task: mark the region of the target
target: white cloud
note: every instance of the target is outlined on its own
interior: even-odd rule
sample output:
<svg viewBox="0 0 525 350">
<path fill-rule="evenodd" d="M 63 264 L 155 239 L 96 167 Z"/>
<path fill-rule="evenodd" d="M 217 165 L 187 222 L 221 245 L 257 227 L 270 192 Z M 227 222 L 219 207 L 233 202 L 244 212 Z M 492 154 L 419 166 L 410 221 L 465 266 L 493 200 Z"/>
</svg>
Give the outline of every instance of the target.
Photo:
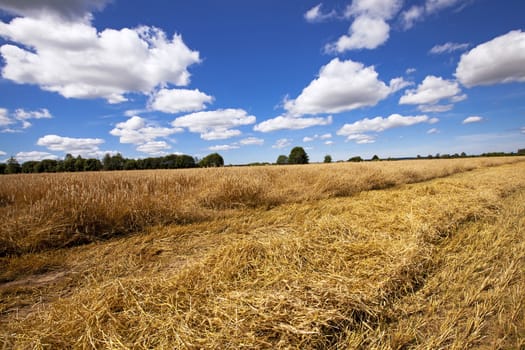
<svg viewBox="0 0 525 350">
<path fill-rule="evenodd" d="M 235 144 L 231 144 L 229 145 L 217 145 L 209 147 L 208 149 L 212 151 L 227 151 L 241 148 L 237 145 Z"/>
<path fill-rule="evenodd" d="M 96 10 L 100 10 L 111 0 L 47 0 L 31 1 L 9 0 L 0 0 L 0 8 L 10 13 L 25 16 L 39 16 L 45 14 L 54 14 L 66 18 L 71 18 L 84 17 L 88 16 L 91 11 Z"/>
<path fill-rule="evenodd" d="M 424 7 L 414 5 L 416 6 L 413 6 L 407 10 L 402 12 L 400 16 L 403 27 L 405 30 L 409 29 L 414 26 L 415 22 L 418 21 L 422 20 L 425 11 Z"/>
<path fill-rule="evenodd" d="M 45 147 L 52 151 L 61 151 L 65 153 L 70 153 L 74 156 L 80 155 L 84 157 L 102 157 L 106 152 L 100 150 L 99 146 L 105 142 L 103 139 L 95 138 L 76 138 L 64 137 L 56 135 L 46 135 L 38 139 L 37 145 Z"/>
<path fill-rule="evenodd" d="M 426 0 L 424 5 L 418 6 L 420 5 L 415 5 L 411 7 L 407 10 L 403 11 L 400 15 L 401 24 L 405 30 L 412 28 L 417 21 L 422 21 L 428 16 L 436 13 L 447 8 L 457 5 L 464 7 L 468 5 L 468 2 L 461 0 Z"/>
<path fill-rule="evenodd" d="M 318 77 L 302 90 L 301 94 L 294 100 L 285 101 L 284 108 L 292 115 L 298 116 L 307 114 L 338 113 L 355 109 L 367 106 L 373 106 L 393 92 L 393 88 L 378 79 L 378 74 L 373 66 L 366 67 L 361 63 L 350 60 L 342 61 L 336 58 L 321 68 Z M 399 79 L 392 79 L 396 89 L 401 85 Z"/>
<path fill-rule="evenodd" d="M 325 51 L 341 53 L 348 50 L 359 49 L 375 49 L 387 41 L 389 37 L 390 27 L 386 21 L 395 16 L 402 6 L 402 0 L 355 0 L 346 8 L 345 17 L 354 19 L 348 31 L 348 35 L 343 35 L 334 43 L 329 44 L 325 47 Z"/>
<path fill-rule="evenodd" d="M 521 133 L 524 134 L 525 134 L 525 127 L 522 127 L 521 129 Z"/>
<path fill-rule="evenodd" d="M 334 142 L 330 140 L 326 141 L 323 143 L 326 145 L 330 145 L 334 144 Z"/>
<path fill-rule="evenodd" d="M 447 43 L 440 45 L 435 45 L 430 51 L 431 54 L 437 54 L 450 53 L 456 51 L 462 51 L 467 49 L 470 45 L 467 43 L 459 43 L 447 42 Z"/>
<path fill-rule="evenodd" d="M 164 155 L 166 154 L 165 150 L 171 149 L 171 146 L 164 141 L 149 141 L 143 144 L 142 144 L 137 147 L 137 151 L 145 153 L 151 155 L 159 156 Z"/>
<path fill-rule="evenodd" d="M 156 126 L 142 117 L 134 116 L 123 122 L 118 123 L 110 132 L 111 135 L 120 137 L 120 143 L 128 143 L 138 145 L 143 145 L 154 141 L 158 138 L 164 138 L 183 130 L 179 128 L 169 128 Z"/>
<path fill-rule="evenodd" d="M 278 140 L 277 140 L 275 144 L 271 147 L 273 148 L 280 149 L 285 148 L 291 145 L 291 139 L 283 138 Z"/>
<path fill-rule="evenodd" d="M 484 118 L 479 116 L 470 116 L 466 118 L 462 121 L 462 124 L 467 124 L 480 122 L 484 120 Z"/>
<path fill-rule="evenodd" d="M 0 151 L 0 156 L 5 156 L 7 153 L 3 151 Z"/>
<path fill-rule="evenodd" d="M 425 7 L 426 12 L 430 14 L 435 13 L 449 7 L 451 7 L 459 3 L 463 2 L 463 0 L 426 0 Z"/>
<path fill-rule="evenodd" d="M 0 126 L 7 126 L 14 123 L 14 121 L 10 118 L 8 114 L 8 110 L 4 108 L 0 108 Z"/>
<path fill-rule="evenodd" d="M 255 126 L 254 129 L 255 131 L 264 132 L 268 132 L 287 129 L 296 130 L 302 129 L 314 126 L 328 125 L 332 123 L 332 115 L 325 118 L 319 117 L 308 118 L 300 117 L 293 117 L 284 115 L 286 116 L 279 116 L 275 118 L 267 120 Z"/>
<path fill-rule="evenodd" d="M 342 53 L 349 50 L 360 49 L 375 49 L 387 41 L 389 37 L 390 27 L 382 18 L 373 18 L 365 16 L 359 16 L 354 20 L 349 29 L 349 34 L 341 36 L 335 43 L 328 44 L 324 49 L 328 52 Z"/>
<path fill-rule="evenodd" d="M 458 80 L 464 85 L 468 87 L 483 85 L 490 85 L 500 83 L 521 82 L 525 82 L 525 33 L 520 30 L 515 30 L 479 45 L 467 53 L 462 55 L 455 74 Z"/>
<path fill-rule="evenodd" d="M 370 144 L 375 142 L 375 137 L 370 135 L 362 134 L 349 134 L 346 139 L 348 142 L 352 141 L 358 144 Z"/>
<path fill-rule="evenodd" d="M 443 105 L 435 104 L 437 105 L 422 105 L 418 106 L 418 108 L 421 112 L 428 113 L 440 113 L 450 111 L 454 106 L 453 104 L 449 104 Z"/>
<path fill-rule="evenodd" d="M 322 5 L 322 3 L 319 4 L 313 7 L 304 14 L 304 17 L 306 21 L 312 23 L 321 22 L 331 18 L 335 17 L 336 15 L 335 11 L 331 11 L 326 13 L 323 13 L 321 9 Z"/>
<path fill-rule="evenodd" d="M 151 109 L 167 113 L 191 112 L 198 111 L 205 109 L 207 104 L 213 102 L 213 97 L 201 92 L 197 89 L 193 90 L 183 89 L 162 89 L 157 92 L 150 103 L 150 107 Z"/>
<path fill-rule="evenodd" d="M 427 133 L 428 134 L 436 134 L 440 132 L 439 129 L 435 128 L 432 128 L 428 130 Z"/>
<path fill-rule="evenodd" d="M 303 138 L 303 142 L 310 142 L 318 139 L 322 140 L 326 140 L 332 138 L 332 134 L 328 133 L 321 135 L 315 134 L 314 136 L 310 137 L 307 136 Z"/>
<path fill-rule="evenodd" d="M 462 94 L 458 83 L 451 80 L 446 80 L 440 77 L 432 76 L 427 76 L 419 86 L 415 89 L 406 90 L 404 95 L 400 98 L 399 103 L 402 104 L 415 104 L 420 105 L 419 109 L 426 112 L 434 112 L 447 111 L 451 109 L 451 105 L 435 105 L 442 100 L 447 100 L 450 102 L 458 102 L 466 99 L 466 95 Z"/>
<path fill-rule="evenodd" d="M 370 119 L 366 118 L 355 122 L 351 124 L 345 124 L 342 128 L 337 131 L 337 135 L 346 136 L 348 141 L 354 141 L 357 143 L 372 143 L 375 139 L 373 136 L 365 134 L 371 132 L 381 132 L 393 128 L 413 125 L 423 123 L 431 123 L 436 122 L 434 118 L 432 119 L 425 115 L 417 116 L 404 116 L 397 114 L 393 114 L 386 118 L 378 117 Z"/>
<path fill-rule="evenodd" d="M 415 68 L 411 67 L 406 69 L 406 74 L 409 74 L 407 75 L 415 73 L 418 70 Z"/>
<path fill-rule="evenodd" d="M 153 27 L 125 28 L 119 30 L 107 29 L 100 32 L 87 20 L 65 21 L 53 15 L 42 15 L 38 17 L 16 17 L 8 23 L 0 22 L 0 36 L 17 44 L 6 44 L 0 47 L 0 53 L 6 63 L 1 73 L 4 78 L 22 84 L 34 84 L 47 91 L 56 92 L 67 98 L 103 98 L 112 103 L 127 101 L 125 94 L 130 92 L 149 93 L 156 87 L 168 84 L 183 86 L 189 83 L 190 74 L 187 69 L 190 65 L 200 62 L 199 53 L 188 48 L 178 34 L 169 39 L 162 30 Z"/>
<path fill-rule="evenodd" d="M 264 139 L 253 137 L 249 137 L 239 141 L 240 144 L 243 145 L 263 145 L 264 143 Z"/>
<path fill-rule="evenodd" d="M 228 138 L 241 135 L 241 131 L 233 128 L 253 124 L 256 122 L 256 116 L 248 115 L 247 112 L 241 109 L 218 109 L 220 110 L 198 112 L 179 117 L 172 122 L 172 126 L 177 127 L 187 128 L 190 132 L 199 133 L 202 139 L 209 140 L 227 139 Z"/>
<path fill-rule="evenodd" d="M 8 110 L 0 107 L 0 126 L 6 126 L 16 124 L 14 127 L 8 128 L 1 130 L 1 132 L 16 133 L 33 126 L 29 120 L 34 119 L 49 119 L 53 117 L 47 109 L 43 109 L 32 111 L 27 111 L 23 109 L 16 109 L 13 115 L 10 116 Z"/>
<path fill-rule="evenodd" d="M 50 159 L 57 160 L 58 156 L 55 155 L 47 152 L 33 151 L 29 151 L 31 152 L 18 152 L 15 157 L 20 163 L 22 163 L 28 161 L 40 161 L 46 159 Z"/>
</svg>

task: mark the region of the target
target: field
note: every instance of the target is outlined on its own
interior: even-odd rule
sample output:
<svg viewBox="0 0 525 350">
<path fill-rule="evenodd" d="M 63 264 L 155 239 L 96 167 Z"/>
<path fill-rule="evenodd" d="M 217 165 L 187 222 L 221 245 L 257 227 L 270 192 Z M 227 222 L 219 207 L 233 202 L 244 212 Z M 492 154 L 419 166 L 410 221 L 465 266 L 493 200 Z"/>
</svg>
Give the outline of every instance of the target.
<svg viewBox="0 0 525 350">
<path fill-rule="evenodd" d="M 0 348 L 102 348 L 251 349 L 255 348 L 310 349 L 525 349 L 525 159 L 516 157 L 328 164 L 179 170 L 0 176 Z"/>
</svg>

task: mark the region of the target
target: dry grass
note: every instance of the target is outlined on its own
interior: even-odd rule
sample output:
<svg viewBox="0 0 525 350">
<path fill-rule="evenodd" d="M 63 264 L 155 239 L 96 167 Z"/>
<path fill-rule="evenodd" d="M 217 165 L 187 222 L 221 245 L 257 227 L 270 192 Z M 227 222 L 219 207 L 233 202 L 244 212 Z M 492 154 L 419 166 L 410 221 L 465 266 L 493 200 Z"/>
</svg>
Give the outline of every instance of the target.
<svg viewBox="0 0 525 350">
<path fill-rule="evenodd" d="M 188 224 L 228 215 L 228 210 L 248 208 L 271 208 L 278 205 L 354 195 L 362 191 L 388 188 L 396 185 L 418 182 L 483 167 L 518 161 L 522 158 L 494 158 L 490 159 L 470 159 L 391 162 L 352 164 L 325 164 L 306 166 L 290 166 L 255 168 L 198 169 L 169 171 L 141 171 L 112 173 L 48 174 L 30 174 L 0 177 L 0 215 L 3 219 L 0 224 L 0 256 L 37 252 L 53 248 L 68 247 L 139 231 L 155 225 Z"/>
<path fill-rule="evenodd" d="M 144 217 L 154 218 L 133 226 L 144 230 L 141 234 L 76 247 L 22 254 L 2 259 L 4 280 L 17 279 L 0 285 L 0 343 L 9 348 L 220 348 L 341 348 L 358 349 L 523 348 L 525 344 L 525 307 L 522 296 L 525 289 L 525 162 L 495 167 L 469 160 L 465 163 L 436 161 L 248 169 L 211 169 L 200 172 L 127 173 L 121 181 L 115 181 L 116 174 L 92 174 L 84 184 L 114 184 L 113 196 L 130 196 L 128 205 Z M 115 209 L 106 216 L 113 217 L 126 206 L 116 199 L 103 209 Z M 8 199 L 12 206 L 21 205 L 21 194 L 14 190 Z M 150 190 L 138 192 L 147 206 L 125 189 L 139 189 L 138 183 Z M 148 193 L 165 194 L 165 202 L 156 202 Z M 173 185 L 184 176 L 188 186 L 180 189 Z M 169 212 L 179 213 L 178 220 L 169 220 Z M 177 197 L 185 206 L 166 200 Z M 445 178 L 451 173 L 477 169 Z"/>
</svg>

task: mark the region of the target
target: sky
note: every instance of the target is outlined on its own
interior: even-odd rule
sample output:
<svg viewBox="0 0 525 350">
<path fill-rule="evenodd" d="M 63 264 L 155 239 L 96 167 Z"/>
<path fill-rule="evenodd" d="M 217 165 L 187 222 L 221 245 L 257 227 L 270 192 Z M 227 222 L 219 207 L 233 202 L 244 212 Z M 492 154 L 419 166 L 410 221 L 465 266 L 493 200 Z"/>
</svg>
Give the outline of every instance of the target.
<svg viewBox="0 0 525 350">
<path fill-rule="evenodd" d="M 525 147 L 525 6 L 524 0 L 297 0 L 203 0 L 181 1 L 155 0 L 0 0 L 0 162 L 13 156 L 21 163 L 28 160 L 61 159 L 67 154 L 101 158 L 108 153 L 136 159 L 171 154 L 186 154 L 200 158 L 217 151 L 229 165 L 273 161 L 296 146 L 304 147 L 312 162 L 322 161 L 327 154 L 334 160 L 346 160 L 354 156 L 405 157 L 460 153 L 475 154 L 494 151 L 513 152 Z"/>
</svg>

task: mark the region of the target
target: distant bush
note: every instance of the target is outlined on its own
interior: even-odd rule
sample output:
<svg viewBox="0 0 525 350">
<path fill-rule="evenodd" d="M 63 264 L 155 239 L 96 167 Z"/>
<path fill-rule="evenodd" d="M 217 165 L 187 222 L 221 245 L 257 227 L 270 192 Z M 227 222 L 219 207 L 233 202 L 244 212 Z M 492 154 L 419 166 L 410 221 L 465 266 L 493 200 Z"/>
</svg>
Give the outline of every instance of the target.
<svg viewBox="0 0 525 350">
<path fill-rule="evenodd" d="M 359 156 L 355 156 L 353 157 L 352 157 L 347 161 L 352 162 L 361 162 L 364 160 Z"/>
</svg>

